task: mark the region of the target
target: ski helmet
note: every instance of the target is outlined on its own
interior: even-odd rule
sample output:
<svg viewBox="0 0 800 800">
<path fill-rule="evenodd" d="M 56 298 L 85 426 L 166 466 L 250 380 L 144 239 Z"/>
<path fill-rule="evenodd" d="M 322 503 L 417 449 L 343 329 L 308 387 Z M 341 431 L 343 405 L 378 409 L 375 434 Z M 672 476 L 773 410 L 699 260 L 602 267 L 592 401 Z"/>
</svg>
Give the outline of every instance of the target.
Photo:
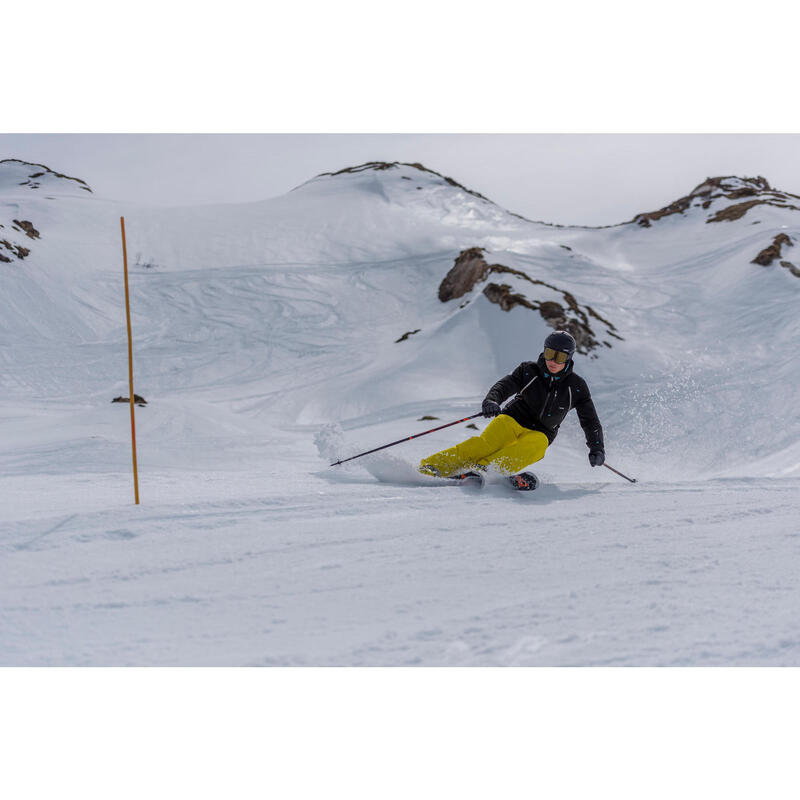
<svg viewBox="0 0 800 800">
<path fill-rule="evenodd" d="M 576 349 L 576 342 L 573 336 L 565 330 L 557 330 L 547 336 L 544 343 L 544 348 L 549 348 L 556 351 L 567 353 L 571 360 Z"/>
</svg>

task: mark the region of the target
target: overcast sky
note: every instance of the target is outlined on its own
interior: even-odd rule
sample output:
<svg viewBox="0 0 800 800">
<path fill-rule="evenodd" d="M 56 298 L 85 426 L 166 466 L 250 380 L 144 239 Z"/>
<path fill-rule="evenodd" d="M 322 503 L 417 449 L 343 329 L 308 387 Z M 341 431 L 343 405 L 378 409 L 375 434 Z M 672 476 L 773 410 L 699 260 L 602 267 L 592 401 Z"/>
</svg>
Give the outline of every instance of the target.
<svg viewBox="0 0 800 800">
<path fill-rule="evenodd" d="M 19 134 L 0 134 L 0 158 L 17 158 L 44 164 L 56 170 L 86 180 L 98 195 L 159 205 L 234 203 L 260 200 L 280 195 L 318 174 L 374 160 L 419 162 L 456 180 L 506 208 L 531 219 L 563 224 L 603 225 L 627 221 L 639 212 L 654 210 L 682 196 L 707 177 L 719 175 L 764 175 L 774 187 L 800 195 L 800 134 L 204 134 Z"/>
</svg>

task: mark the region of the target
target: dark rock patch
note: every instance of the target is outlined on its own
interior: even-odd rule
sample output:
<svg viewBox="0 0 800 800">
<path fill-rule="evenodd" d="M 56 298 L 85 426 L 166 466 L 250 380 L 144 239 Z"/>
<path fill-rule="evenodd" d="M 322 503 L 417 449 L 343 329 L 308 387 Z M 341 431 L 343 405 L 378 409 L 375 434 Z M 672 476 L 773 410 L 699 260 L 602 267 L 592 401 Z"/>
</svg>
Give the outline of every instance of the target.
<svg viewBox="0 0 800 800">
<path fill-rule="evenodd" d="M 146 406 L 147 402 L 144 398 L 134 392 L 134 403 L 139 406 Z M 113 403 L 124 403 L 129 404 L 130 400 L 129 396 L 127 397 L 118 396 L 111 401 Z"/>
<path fill-rule="evenodd" d="M 781 245 L 794 246 L 789 236 L 783 233 L 776 236 L 771 245 L 761 251 L 751 262 L 763 266 L 770 266 L 775 259 L 780 259 L 781 255 Z"/>
<path fill-rule="evenodd" d="M 28 237 L 32 239 L 36 239 L 40 238 L 40 233 L 35 229 L 30 221 L 24 220 L 17 220 L 13 220 L 14 224 L 24 231 Z"/>
<path fill-rule="evenodd" d="M 748 210 L 758 205 L 766 204 L 768 201 L 756 199 L 733 205 L 720 210 L 713 216 L 706 220 L 707 223 L 726 221 L 733 221 L 739 219 L 745 215 Z"/>
<path fill-rule="evenodd" d="M 795 277 L 800 277 L 800 270 L 795 265 L 790 262 L 786 261 L 781 261 L 780 264 L 782 267 L 787 268 Z"/>
<path fill-rule="evenodd" d="M 0 240 L 0 248 L 3 248 L 9 251 L 19 259 L 21 260 L 28 256 L 30 252 L 30 250 L 19 245 L 15 245 L 5 240 Z M 4 256 L 3 261 L 10 262 L 10 259 Z"/>
<path fill-rule="evenodd" d="M 663 208 L 653 212 L 648 212 L 637 215 L 632 221 L 643 227 L 647 228 L 651 227 L 651 223 L 667 216 L 678 213 L 684 213 L 691 205 L 693 197 L 691 195 L 680 199 Z"/>
<path fill-rule="evenodd" d="M 757 194 L 757 189 L 754 187 L 742 187 L 744 188 L 737 189 L 725 195 L 729 199 L 736 199 L 753 196 Z M 765 188 L 769 188 L 768 182 Z"/>
<path fill-rule="evenodd" d="M 509 284 L 500 284 L 490 283 L 483 289 L 483 294 L 493 303 L 500 305 L 501 309 L 508 312 L 519 304 L 532 310 L 537 310 L 537 306 L 532 303 L 519 293 L 513 293 Z"/>
<path fill-rule="evenodd" d="M 409 331 L 405 333 L 399 338 L 394 343 L 399 343 L 407 340 L 410 336 L 415 334 L 421 331 L 421 329 L 417 329 L 413 331 Z"/>
<path fill-rule="evenodd" d="M 457 258 L 454 265 L 444 278 L 439 287 L 438 293 L 439 301 L 444 302 L 461 297 L 471 291 L 475 285 L 487 278 L 491 269 L 483 257 L 484 248 L 471 248 L 461 252 Z"/>
</svg>

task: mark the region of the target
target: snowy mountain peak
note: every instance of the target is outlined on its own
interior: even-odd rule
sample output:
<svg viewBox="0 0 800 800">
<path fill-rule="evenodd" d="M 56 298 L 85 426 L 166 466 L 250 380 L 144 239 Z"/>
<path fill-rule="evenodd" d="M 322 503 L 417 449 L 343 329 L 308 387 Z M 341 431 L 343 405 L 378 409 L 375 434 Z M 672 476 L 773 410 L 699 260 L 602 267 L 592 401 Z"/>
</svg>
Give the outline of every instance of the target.
<svg viewBox="0 0 800 800">
<path fill-rule="evenodd" d="M 80 195 L 84 192 L 92 193 L 91 189 L 85 181 L 56 172 L 45 165 L 23 161 L 12 158 L 0 160 L 0 194 L 7 195 L 17 195 L 24 191 L 33 190 L 38 190 L 43 194 L 50 195 L 71 196 Z"/>
<path fill-rule="evenodd" d="M 708 178 L 701 184 L 693 189 L 689 196 L 708 195 L 717 190 L 733 193 L 738 193 L 737 196 L 747 196 L 755 194 L 760 191 L 772 191 L 772 188 L 766 178 L 761 176 L 751 177 L 724 176 L 720 177 Z"/>
<path fill-rule="evenodd" d="M 417 163 L 373 161 L 318 175 L 281 197 L 265 202 L 264 209 L 296 226 L 300 220 L 311 229 L 303 238 L 303 254 L 292 244 L 295 261 L 317 260 L 321 257 L 335 261 L 397 258 L 410 252 L 460 251 L 469 246 L 482 246 L 491 249 L 500 249 L 521 235 L 537 233 L 527 221 L 453 179 Z M 314 253 L 308 252 L 313 243 Z"/>
<path fill-rule="evenodd" d="M 314 179 L 347 175 L 355 175 L 363 173 L 390 173 L 392 178 L 399 180 L 415 181 L 430 184 L 447 185 L 461 190 L 487 202 L 493 202 L 481 194 L 468 188 L 449 177 L 428 168 L 417 162 L 412 163 L 404 162 L 367 162 L 360 165 L 346 168 L 333 172 L 320 174 Z"/>
<path fill-rule="evenodd" d="M 708 178 L 696 187 L 687 195 L 656 211 L 638 214 L 631 222 L 647 228 L 660 219 L 676 214 L 684 214 L 692 208 L 699 208 L 707 212 L 705 222 L 735 221 L 746 215 L 749 210 L 757 206 L 771 206 L 800 212 L 800 196 L 778 191 L 772 188 L 766 178 L 760 176 L 752 177 L 722 176 Z"/>
</svg>

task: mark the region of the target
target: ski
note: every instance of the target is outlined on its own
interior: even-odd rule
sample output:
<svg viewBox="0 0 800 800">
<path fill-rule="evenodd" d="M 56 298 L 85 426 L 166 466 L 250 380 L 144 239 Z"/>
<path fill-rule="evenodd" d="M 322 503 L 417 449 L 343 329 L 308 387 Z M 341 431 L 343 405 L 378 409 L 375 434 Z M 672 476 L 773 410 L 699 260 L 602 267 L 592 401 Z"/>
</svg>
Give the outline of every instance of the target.
<svg viewBox="0 0 800 800">
<path fill-rule="evenodd" d="M 541 481 L 533 472 L 522 472 L 515 475 L 509 476 L 502 481 L 515 490 L 520 491 L 533 491 L 541 486 Z M 453 484 L 472 485 L 479 487 L 483 487 L 487 485 L 486 475 L 483 472 L 470 470 L 465 472 L 449 476 L 430 476 Z"/>
<path fill-rule="evenodd" d="M 448 476 L 448 480 L 464 483 L 474 483 L 482 486 L 484 483 L 484 477 L 481 473 L 474 471 L 469 471 L 458 475 Z"/>
</svg>

